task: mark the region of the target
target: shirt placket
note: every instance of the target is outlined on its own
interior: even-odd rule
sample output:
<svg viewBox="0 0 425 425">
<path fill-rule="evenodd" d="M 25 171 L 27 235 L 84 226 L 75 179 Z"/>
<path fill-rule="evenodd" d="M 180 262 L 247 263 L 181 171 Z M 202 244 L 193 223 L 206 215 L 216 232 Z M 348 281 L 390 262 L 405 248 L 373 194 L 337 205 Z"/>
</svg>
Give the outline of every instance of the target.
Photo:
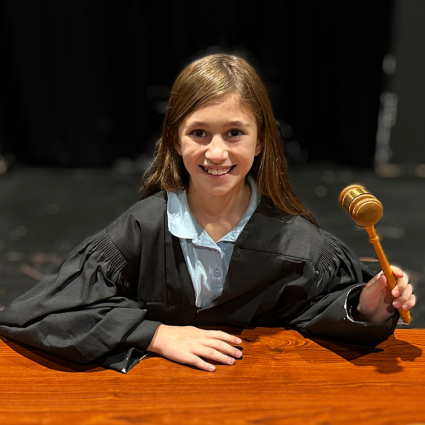
<svg viewBox="0 0 425 425">
<path fill-rule="evenodd" d="M 221 293 L 223 282 L 223 265 L 222 252 L 218 249 L 214 249 L 214 261 L 211 265 L 210 273 L 211 281 L 211 287 L 212 291 L 218 295 Z"/>
</svg>

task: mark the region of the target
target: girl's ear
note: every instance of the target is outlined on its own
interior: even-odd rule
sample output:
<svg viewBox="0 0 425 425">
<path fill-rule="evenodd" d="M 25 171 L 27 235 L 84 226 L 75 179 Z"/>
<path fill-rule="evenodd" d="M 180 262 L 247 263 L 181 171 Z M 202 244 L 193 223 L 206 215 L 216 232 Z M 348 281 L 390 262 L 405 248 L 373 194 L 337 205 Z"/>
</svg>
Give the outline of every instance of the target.
<svg viewBox="0 0 425 425">
<path fill-rule="evenodd" d="M 174 140 L 174 147 L 176 151 L 180 156 L 182 155 L 181 150 L 180 142 L 177 136 Z"/>
<path fill-rule="evenodd" d="M 257 156 L 262 152 L 263 148 L 263 144 L 261 140 L 259 139 L 257 142 L 257 143 L 255 151 L 255 156 Z"/>
</svg>

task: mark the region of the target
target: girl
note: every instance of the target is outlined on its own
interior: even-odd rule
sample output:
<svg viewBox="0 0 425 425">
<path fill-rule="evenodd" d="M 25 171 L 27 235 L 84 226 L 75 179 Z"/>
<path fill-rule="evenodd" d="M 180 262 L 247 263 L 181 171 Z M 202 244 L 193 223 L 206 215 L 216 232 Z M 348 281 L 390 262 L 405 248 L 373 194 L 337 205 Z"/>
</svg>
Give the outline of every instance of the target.
<svg viewBox="0 0 425 425">
<path fill-rule="evenodd" d="M 202 330 L 199 326 L 291 326 L 309 335 L 318 335 L 355 343 L 377 345 L 392 334 L 398 319 L 396 308 L 410 309 L 416 301 L 403 271 L 394 269 L 398 284 L 390 295 L 384 275 L 374 276 L 334 237 L 318 228 L 314 218 L 291 191 L 279 133 L 264 86 L 253 69 L 243 59 L 226 55 L 214 55 L 195 61 L 180 74 L 173 87 L 154 161 L 144 176 L 144 198 L 102 232 L 88 239 L 73 252 L 56 275 L 46 278 L 0 313 L 0 331 L 3 335 L 70 360 L 83 363 L 96 362 L 126 372 L 147 352 L 155 352 L 175 361 L 192 365 L 207 371 L 216 370 L 209 360 L 231 365 L 242 355 L 234 346 L 242 343 L 240 339 L 225 332 Z"/>
</svg>

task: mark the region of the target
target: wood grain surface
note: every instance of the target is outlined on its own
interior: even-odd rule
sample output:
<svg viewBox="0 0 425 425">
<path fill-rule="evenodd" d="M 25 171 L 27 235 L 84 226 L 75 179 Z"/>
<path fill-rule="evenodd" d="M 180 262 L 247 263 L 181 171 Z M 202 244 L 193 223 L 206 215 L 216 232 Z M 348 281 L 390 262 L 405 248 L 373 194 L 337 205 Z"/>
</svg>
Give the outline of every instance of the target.
<svg viewBox="0 0 425 425">
<path fill-rule="evenodd" d="M 346 424 L 425 424 L 425 329 L 397 330 L 394 336 L 376 348 L 360 347 L 322 339 L 307 339 L 295 331 L 287 329 L 256 328 L 243 330 L 225 329 L 241 337 L 244 356 L 233 366 L 218 365 L 215 373 L 204 372 L 157 357 L 149 356 L 126 375 L 94 366 L 80 366 L 23 346 L 4 338 L 0 339 L 0 424 L 79 424 L 83 425 L 106 424 L 120 425 L 137 424 Z"/>
</svg>

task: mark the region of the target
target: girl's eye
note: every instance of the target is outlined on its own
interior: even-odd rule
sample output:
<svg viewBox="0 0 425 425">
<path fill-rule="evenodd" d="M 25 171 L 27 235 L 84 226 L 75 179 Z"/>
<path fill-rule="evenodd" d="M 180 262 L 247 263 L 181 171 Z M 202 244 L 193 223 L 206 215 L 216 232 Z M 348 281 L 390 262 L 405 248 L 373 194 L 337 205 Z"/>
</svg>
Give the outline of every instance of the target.
<svg viewBox="0 0 425 425">
<path fill-rule="evenodd" d="M 191 134 L 196 137 L 205 137 L 206 133 L 202 130 L 194 130 Z"/>
<path fill-rule="evenodd" d="M 240 130 L 233 129 L 229 131 L 228 134 L 231 137 L 237 137 L 243 134 Z"/>
</svg>

